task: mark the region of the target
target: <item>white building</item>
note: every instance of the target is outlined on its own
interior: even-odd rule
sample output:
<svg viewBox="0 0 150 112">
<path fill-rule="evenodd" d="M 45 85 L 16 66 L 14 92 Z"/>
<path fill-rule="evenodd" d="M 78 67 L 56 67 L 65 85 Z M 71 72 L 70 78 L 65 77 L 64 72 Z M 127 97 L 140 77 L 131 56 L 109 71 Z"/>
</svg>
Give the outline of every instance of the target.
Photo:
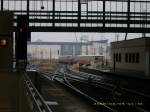
<svg viewBox="0 0 150 112">
<path fill-rule="evenodd" d="M 74 56 L 72 55 L 93 56 L 103 56 L 103 62 L 105 63 L 107 58 L 107 60 L 110 59 L 110 54 L 108 46 L 107 40 L 99 40 L 101 41 L 97 41 L 81 42 L 76 43 L 78 42 L 41 42 L 43 41 L 32 42 L 28 44 L 28 58 L 37 59 L 57 59 L 61 56 L 70 55 Z M 100 61 L 99 63 L 101 63 Z M 77 51 L 74 51 L 75 50 Z"/>
<path fill-rule="evenodd" d="M 141 77 L 149 77 L 150 75 L 150 38 L 146 37 L 144 38 L 140 38 L 123 41 L 113 42 L 111 44 L 111 51 L 112 61 L 112 65 L 114 69 L 114 71 L 121 74 L 130 75 Z"/>
<path fill-rule="evenodd" d="M 48 45 L 34 44 L 29 44 L 28 47 L 28 54 L 29 58 L 36 59 L 58 59 L 59 57 L 59 53 L 58 53 L 60 50 L 60 45 Z"/>
<path fill-rule="evenodd" d="M 86 45 L 82 45 L 81 55 L 92 55 L 95 56 L 93 55 L 102 56 L 103 55 L 105 60 L 108 59 L 106 60 L 110 60 L 110 48 L 108 42 L 108 40 L 101 40 L 97 41 L 89 41 L 90 44 Z"/>
</svg>

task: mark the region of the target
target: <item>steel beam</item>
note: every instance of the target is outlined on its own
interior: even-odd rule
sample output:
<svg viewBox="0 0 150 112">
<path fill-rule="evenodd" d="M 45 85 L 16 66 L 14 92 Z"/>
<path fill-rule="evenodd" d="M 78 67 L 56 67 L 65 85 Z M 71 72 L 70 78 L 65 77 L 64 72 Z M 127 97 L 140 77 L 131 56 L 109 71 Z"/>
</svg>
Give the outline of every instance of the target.
<svg viewBox="0 0 150 112">
<path fill-rule="evenodd" d="M 105 0 L 103 0 L 103 27 L 105 27 L 105 2 L 106 4 Z"/>
<path fill-rule="evenodd" d="M 33 32 L 105 32 L 112 33 L 116 32 L 121 33 L 126 33 L 126 31 L 129 33 L 144 33 L 142 32 L 146 33 L 150 33 L 150 28 L 141 28 L 143 29 L 139 28 L 131 28 L 127 29 L 129 28 L 117 27 L 110 27 L 112 28 L 108 27 L 104 27 L 106 28 L 100 27 L 91 27 L 93 28 L 87 27 L 79 27 L 81 28 L 75 27 L 76 28 L 72 27 L 54 27 L 56 28 L 50 27 L 30 27 L 30 31 Z"/>
<path fill-rule="evenodd" d="M 80 27 L 81 14 L 81 5 L 80 0 L 78 0 L 78 27 Z"/>
<path fill-rule="evenodd" d="M 52 26 L 55 27 L 55 22 L 54 24 L 55 16 L 55 0 L 53 0 L 52 10 L 53 12 L 53 16 L 52 14 L 53 21 Z"/>
<path fill-rule="evenodd" d="M 3 0 L 1 0 L 1 11 L 3 11 Z"/>
</svg>

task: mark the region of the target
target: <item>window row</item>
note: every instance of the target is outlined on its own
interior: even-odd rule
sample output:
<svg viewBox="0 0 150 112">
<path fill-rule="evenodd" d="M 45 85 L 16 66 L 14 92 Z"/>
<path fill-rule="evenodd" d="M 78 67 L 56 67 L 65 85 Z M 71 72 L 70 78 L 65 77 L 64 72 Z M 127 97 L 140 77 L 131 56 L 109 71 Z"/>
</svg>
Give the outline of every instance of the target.
<svg viewBox="0 0 150 112">
<path fill-rule="evenodd" d="M 140 57 L 139 53 L 126 53 L 125 56 L 125 62 L 128 63 L 139 63 Z"/>
<path fill-rule="evenodd" d="M 125 53 L 125 63 L 139 63 L 140 61 L 140 57 L 139 53 Z M 122 60 L 122 54 L 120 53 L 115 53 L 114 56 L 114 61 L 117 62 L 121 62 Z"/>
<path fill-rule="evenodd" d="M 115 52 L 114 57 L 115 62 L 121 62 L 121 53 L 116 53 Z"/>
</svg>

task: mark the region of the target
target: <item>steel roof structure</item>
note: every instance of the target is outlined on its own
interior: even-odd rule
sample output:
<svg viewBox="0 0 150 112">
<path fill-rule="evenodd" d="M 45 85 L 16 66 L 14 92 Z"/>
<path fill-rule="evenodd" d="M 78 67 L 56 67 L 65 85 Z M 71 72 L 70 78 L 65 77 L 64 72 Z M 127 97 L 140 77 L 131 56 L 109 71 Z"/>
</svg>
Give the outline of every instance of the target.
<svg viewBox="0 0 150 112">
<path fill-rule="evenodd" d="M 28 29 L 29 32 L 122 32 L 127 33 L 125 32 L 132 33 L 150 33 L 150 0 L 1 0 L 0 3 L 1 8 L 0 6 L 1 11 L 5 11 L 5 10 L 13 12 L 15 16 L 14 19 L 14 31 L 16 31 L 16 19 L 18 15 L 25 15 L 29 18 L 28 23 L 29 26 Z"/>
</svg>

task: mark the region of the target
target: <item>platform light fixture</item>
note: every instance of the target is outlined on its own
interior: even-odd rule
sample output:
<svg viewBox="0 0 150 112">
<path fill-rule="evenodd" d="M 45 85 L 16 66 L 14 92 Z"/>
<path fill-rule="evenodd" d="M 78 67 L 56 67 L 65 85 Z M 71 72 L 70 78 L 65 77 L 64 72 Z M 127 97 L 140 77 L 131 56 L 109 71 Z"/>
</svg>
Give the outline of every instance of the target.
<svg viewBox="0 0 150 112">
<path fill-rule="evenodd" d="M 0 46 L 4 46 L 8 44 L 7 43 L 6 39 L 0 39 Z"/>
</svg>

